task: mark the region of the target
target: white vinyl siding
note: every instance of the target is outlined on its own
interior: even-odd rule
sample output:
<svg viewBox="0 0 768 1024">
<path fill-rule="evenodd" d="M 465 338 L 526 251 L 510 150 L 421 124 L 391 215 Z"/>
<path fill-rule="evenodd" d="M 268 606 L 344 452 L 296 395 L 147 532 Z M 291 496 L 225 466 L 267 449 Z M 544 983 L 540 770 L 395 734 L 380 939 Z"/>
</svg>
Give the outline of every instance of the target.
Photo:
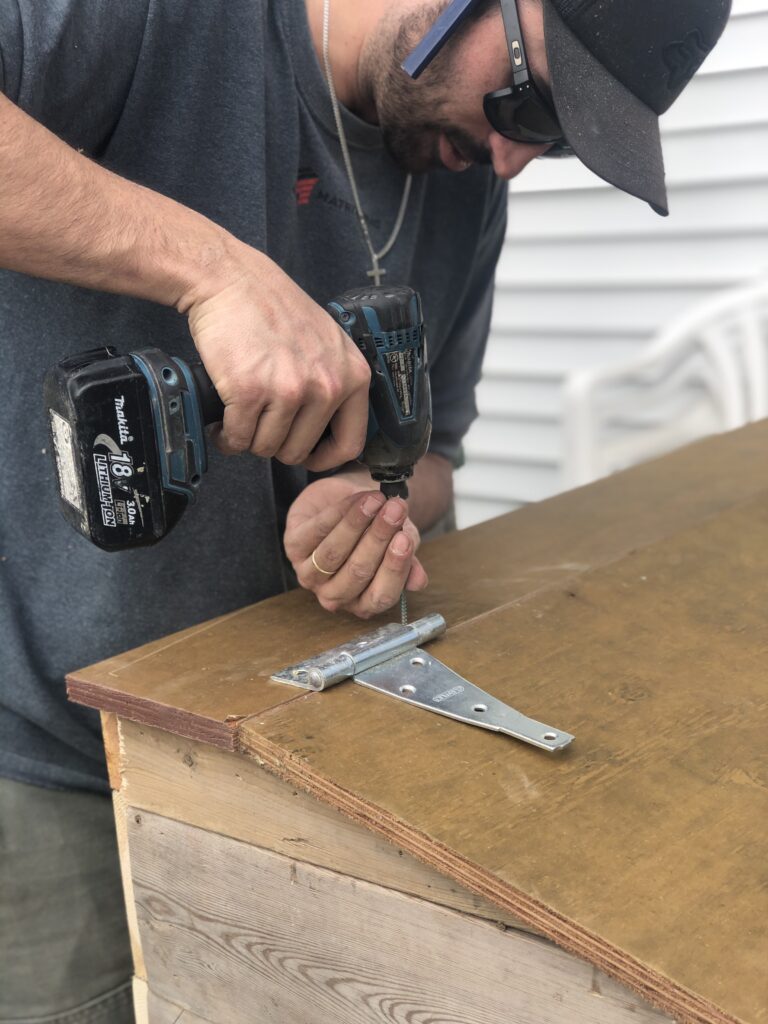
<svg viewBox="0 0 768 1024">
<path fill-rule="evenodd" d="M 561 388 L 565 377 L 575 369 L 605 364 L 639 350 L 668 319 L 718 291 L 768 272 L 768 0 L 734 0 L 732 17 L 724 36 L 679 100 L 661 120 L 671 216 L 660 219 L 646 205 L 609 187 L 577 161 L 535 160 L 510 187 L 508 236 L 498 268 L 493 325 L 477 399 L 481 414 L 465 439 L 466 465 L 456 474 L 457 518 L 462 527 L 562 490 Z"/>
</svg>

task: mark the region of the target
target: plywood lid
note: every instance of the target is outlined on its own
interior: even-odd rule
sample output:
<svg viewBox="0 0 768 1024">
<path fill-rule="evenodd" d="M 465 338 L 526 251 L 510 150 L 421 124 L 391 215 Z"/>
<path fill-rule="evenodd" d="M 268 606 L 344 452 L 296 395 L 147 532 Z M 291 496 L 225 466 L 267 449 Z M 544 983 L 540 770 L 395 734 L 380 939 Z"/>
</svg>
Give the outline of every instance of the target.
<svg viewBox="0 0 768 1024">
<path fill-rule="evenodd" d="M 306 594 L 290 594 L 75 674 L 69 682 L 72 698 L 186 735 L 237 748 L 522 918 L 567 948 L 607 971 L 677 1018 L 693 1021 L 767 1022 L 768 906 L 766 902 L 768 775 L 765 741 L 768 568 L 768 489 L 761 477 L 768 427 L 761 423 L 435 543 L 425 554 L 434 587 L 418 603 L 447 615 L 449 635 L 431 648 L 437 657 L 513 706 L 576 734 L 574 746 L 555 757 L 512 740 L 443 719 L 347 683 L 322 694 L 304 694 L 267 681 L 271 670 L 353 636 L 360 624 L 326 616 Z"/>
</svg>

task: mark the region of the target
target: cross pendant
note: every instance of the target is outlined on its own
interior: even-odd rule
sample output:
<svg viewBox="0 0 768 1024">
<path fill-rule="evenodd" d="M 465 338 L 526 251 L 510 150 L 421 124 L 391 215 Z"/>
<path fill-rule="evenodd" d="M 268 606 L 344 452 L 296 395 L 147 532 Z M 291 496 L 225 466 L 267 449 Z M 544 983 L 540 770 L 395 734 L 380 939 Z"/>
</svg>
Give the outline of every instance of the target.
<svg viewBox="0 0 768 1024">
<path fill-rule="evenodd" d="M 377 287 L 381 285 L 381 277 L 386 274 L 386 270 L 379 267 L 378 263 L 374 263 L 373 268 L 367 271 L 367 275 L 369 278 L 373 278 L 374 283 Z"/>
</svg>

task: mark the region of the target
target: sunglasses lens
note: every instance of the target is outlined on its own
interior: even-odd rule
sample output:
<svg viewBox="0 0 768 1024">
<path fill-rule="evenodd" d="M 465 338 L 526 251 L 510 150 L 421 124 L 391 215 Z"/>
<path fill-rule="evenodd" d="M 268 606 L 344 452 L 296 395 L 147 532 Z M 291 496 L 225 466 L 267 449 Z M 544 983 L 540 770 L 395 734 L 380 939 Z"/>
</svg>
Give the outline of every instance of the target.
<svg viewBox="0 0 768 1024">
<path fill-rule="evenodd" d="M 529 90 L 522 96 L 511 88 L 507 88 L 486 95 L 484 99 L 484 110 L 487 118 L 495 130 L 505 136 L 516 141 L 537 143 L 556 142 L 563 139 L 562 130 L 554 113 L 534 91 Z"/>
</svg>

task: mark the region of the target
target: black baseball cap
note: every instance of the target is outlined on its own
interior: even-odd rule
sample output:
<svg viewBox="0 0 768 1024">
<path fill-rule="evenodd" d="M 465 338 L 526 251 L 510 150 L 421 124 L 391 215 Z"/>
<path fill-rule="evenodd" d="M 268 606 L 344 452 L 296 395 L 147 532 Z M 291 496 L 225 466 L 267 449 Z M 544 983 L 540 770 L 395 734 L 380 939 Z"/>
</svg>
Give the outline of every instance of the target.
<svg viewBox="0 0 768 1024">
<path fill-rule="evenodd" d="M 720 37 L 730 13 L 730 0 L 543 0 L 545 42 L 553 101 L 567 142 L 585 165 L 608 183 L 649 203 L 656 213 L 667 216 L 668 209 L 658 117 L 674 102 Z"/>
</svg>

